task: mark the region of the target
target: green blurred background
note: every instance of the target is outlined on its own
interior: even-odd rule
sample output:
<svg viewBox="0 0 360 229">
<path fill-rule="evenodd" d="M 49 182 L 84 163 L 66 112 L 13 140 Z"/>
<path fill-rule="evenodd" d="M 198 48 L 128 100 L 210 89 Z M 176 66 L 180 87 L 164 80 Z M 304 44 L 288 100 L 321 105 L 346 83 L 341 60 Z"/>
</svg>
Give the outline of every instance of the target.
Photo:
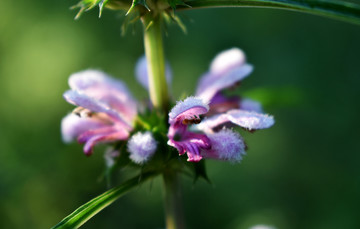
<svg viewBox="0 0 360 229">
<path fill-rule="evenodd" d="M 269 9 L 232 8 L 179 12 L 189 31 L 185 35 L 177 26 L 170 26 L 165 41 L 166 55 L 173 68 L 173 99 L 179 98 L 183 93 L 192 94 L 199 76 L 206 71 L 211 60 L 218 51 L 238 46 L 247 52 L 248 60 L 256 69 L 237 92 L 261 100 L 267 112 L 276 116 L 276 126 L 251 134 L 241 132 L 249 146 L 248 154 L 239 165 L 212 161 L 207 163 L 212 185 L 202 181 L 194 185 L 190 179 L 183 177 L 184 205 L 188 228 L 228 228 L 245 229 L 256 224 L 274 225 L 279 229 L 321 229 L 360 228 L 359 110 L 360 86 L 360 26 L 302 13 Z M 81 146 L 77 144 L 66 145 L 61 142 L 60 119 L 74 108 L 62 99 L 62 93 L 68 89 L 67 78 L 71 73 L 88 68 L 101 69 L 124 80 L 139 100 L 146 98 L 146 92 L 134 81 L 134 65 L 143 52 L 141 25 L 137 24 L 121 37 L 121 27 L 124 12 L 105 11 L 102 18 L 98 20 L 96 10 L 87 13 L 78 21 L 72 20 L 77 12 L 68 10 L 77 1 L 18 1 L 4 0 L 0 9 L 0 228 L 49 228 L 79 206 L 107 189 L 106 182 L 99 181 L 104 167 L 102 148 L 98 146 L 93 156 L 88 158 L 83 155 Z M 83 228 L 164 228 L 160 179 L 155 179 L 116 202 L 87 223 Z"/>
</svg>

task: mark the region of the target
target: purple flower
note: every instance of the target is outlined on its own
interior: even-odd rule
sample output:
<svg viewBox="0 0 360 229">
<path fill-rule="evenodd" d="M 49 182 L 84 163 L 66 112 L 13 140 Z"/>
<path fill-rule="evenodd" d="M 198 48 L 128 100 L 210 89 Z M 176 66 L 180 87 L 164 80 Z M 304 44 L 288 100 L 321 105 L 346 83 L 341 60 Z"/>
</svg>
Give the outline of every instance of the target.
<svg viewBox="0 0 360 229">
<path fill-rule="evenodd" d="M 197 127 L 205 132 L 209 132 L 226 124 L 231 123 L 239 126 L 251 131 L 251 130 L 262 129 L 271 127 L 274 123 L 273 117 L 262 113 L 262 108 L 260 103 L 249 99 L 243 99 L 237 96 L 235 96 L 228 98 L 221 93 L 226 89 L 233 87 L 240 83 L 240 81 L 250 74 L 253 68 L 253 67 L 245 62 L 245 54 L 240 49 L 232 48 L 217 55 L 211 64 L 209 72 L 203 75 L 197 88 L 197 96 L 209 101 L 210 105 L 210 111 L 205 120 Z"/>
<path fill-rule="evenodd" d="M 196 162 L 204 158 L 211 158 L 221 160 L 240 161 L 245 152 L 245 144 L 240 135 L 225 127 L 236 125 L 250 131 L 254 130 L 267 128 L 271 127 L 274 123 L 273 117 L 262 113 L 261 105 L 257 102 L 249 99 L 242 99 L 239 97 L 227 97 L 222 94 L 223 90 L 234 86 L 251 73 L 253 67 L 245 62 L 245 55 L 240 49 L 234 48 L 223 52 L 216 56 L 210 67 L 210 71 L 203 75 L 200 80 L 196 92 L 196 97 L 190 97 L 177 103 L 175 107 L 169 112 L 169 122 L 170 126 L 168 134 L 169 139 L 168 144 L 178 149 L 180 155 L 186 152 L 188 156 L 188 161 L 192 161 Z M 192 130 L 203 132 L 201 133 L 189 132 L 188 125 L 192 125 Z M 201 122 L 199 115 L 204 115 L 205 119 Z"/>
<path fill-rule="evenodd" d="M 124 83 L 108 76 L 103 72 L 95 70 L 88 70 L 76 73 L 70 76 L 69 83 L 71 89 L 64 93 L 64 97 L 66 101 L 77 106 L 74 111 L 63 118 L 61 125 L 63 140 L 68 143 L 76 138 L 79 143 L 84 143 L 84 153 L 89 156 L 92 152 L 93 146 L 99 143 L 110 142 L 127 139 L 133 128 L 133 123 L 137 113 L 136 101 L 130 93 Z"/>
<path fill-rule="evenodd" d="M 224 102 L 220 92 L 224 89 L 231 87 L 235 85 L 250 74 L 253 69 L 252 65 L 246 63 L 246 59 L 243 51 L 237 48 L 232 48 L 232 49 L 224 51 L 216 56 L 212 62 L 210 66 L 210 71 L 206 73 L 200 78 L 198 86 L 196 90 L 196 95 L 210 102 L 212 100 L 221 100 L 221 102 Z"/>
<path fill-rule="evenodd" d="M 188 161 L 196 162 L 202 160 L 201 149 L 211 149 L 210 140 L 207 136 L 203 134 L 199 134 L 188 131 L 187 125 L 200 122 L 199 116 L 208 112 L 209 108 L 208 104 L 204 102 L 201 98 L 193 97 L 189 97 L 183 101 L 178 102 L 175 107 L 173 107 L 169 114 L 169 123 L 170 125 L 168 133 L 168 145 L 175 147 L 179 152 L 180 156 L 186 152 L 188 156 Z"/>
</svg>

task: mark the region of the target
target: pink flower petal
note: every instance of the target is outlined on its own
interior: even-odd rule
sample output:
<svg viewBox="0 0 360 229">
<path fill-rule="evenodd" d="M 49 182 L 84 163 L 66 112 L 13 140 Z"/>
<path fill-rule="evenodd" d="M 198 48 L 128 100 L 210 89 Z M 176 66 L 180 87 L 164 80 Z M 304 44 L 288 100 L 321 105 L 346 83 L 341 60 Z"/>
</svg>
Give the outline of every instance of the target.
<svg viewBox="0 0 360 229">
<path fill-rule="evenodd" d="M 273 116 L 272 116 L 265 114 L 259 114 L 259 113 L 240 110 L 232 110 L 228 112 L 227 113 L 227 114 L 229 121 L 244 128 L 251 130 L 256 129 L 263 129 L 271 127 L 274 123 L 275 122 Z"/>
<path fill-rule="evenodd" d="M 209 108 L 208 103 L 204 102 L 201 98 L 195 97 L 189 97 L 182 101 L 178 101 L 176 105 L 172 109 L 169 114 L 169 123 L 171 124 L 177 122 L 182 121 L 185 119 L 192 119 L 195 117 L 193 116 L 198 116 L 207 112 L 208 112 Z"/>
<path fill-rule="evenodd" d="M 210 158 L 218 160 L 222 160 L 234 162 L 239 162 L 245 154 L 245 144 L 243 140 L 240 135 L 236 132 L 232 131 L 228 129 L 223 129 L 216 133 L 211 134 L 207 135 L 211 142 L 211 149 L 207 150 L 202 150 L 201 154 L 206 158 Z"/>
<path fill-rule="evenodd" d="M 93 148 L 96 144 L 101 143 L 110 142 L 118 140 L 124 140 L 128 138 L 129 136 L 128 132 L 125 131 L 121 129 L 118 129 L 117 132 L 104 133 L 102 134 L 95 135 L 86 141 L 85 145 L 84 145 L 83 149 L 86 155 L 91 155 L 93 150 Z"/>
<path fill-rule="evenodd" d="M 119 122 L 123 124 L 126 128 L 130 130 L 132 128 L 131 124 L 126 121 L 119 113 L 109 107 L 108 105 L 101 102 L 92 98 L 91 98 L 85 94 L 80 93 L 76 91 L 72 91 L 70 90 L 66 92 L 63 95 L 66 101 L 77 106 L 79 106 L 88 109 L 93 112 L 106 113 L 112 120 L 113 118 L 114 122 Z"/>
<path fill-rule="evenodd" d="M 202 80 L 199 85 L 196 92 L 196 96 L 203 98 L 205 100 L 210 101 L 216 94 L 222 90 L 230 87 L 242 80 L 247 76 L 253 71 L 253 69 L 252 65 L 246 64 L 243 65 L 229 70 L 220 77 L 219 76 L 208 74 L 210 75 L 205 75 L 206 78 L 202 79 Z"/>
<path fill-rule="evenodd" d="M 89 118 L 83 117 L 85 118 L 80 118 L 80 117 L 72 113 L 70 113 L 62 119 L 61 124 L 61 130 L 63 141 L 67 143 L 71 142 L 83 133 L 89 130 L 105 127 L 107 125 L 104 123 L 100 120 Z"/>
<path fill-rule="evenodd" d="M 262 114 L 254 112 L 241 110 L 235 110 L 235 109 L 223 114 L 215 115 L 202 121 L 196 128 L 203 131 L 207 133 L 211 133 L 213 129 L 220 126 L 230 122 L 239 126 L 245 128 L 249 130 L 258 129 L 263 129 L 271 127 L 275 123 L 273 116 L 268 115 L 266 114 Z"/>
<path fill-rule="evenodd" d="M 87 70 L 72 74 L 69 79 L 69 84 L 72 89 L 88 96 L 105 104 L 118 112 L 120 112 L 127 121 L 132 121 L 137 113 L 136 101 L 131 94 L 124 83 L 120 80 L 116 80 L 112 78 L 103 72 L 96 70 Z"/>
<path fill-rule="evenodd" d="M 215 95 L 219 92 L 234 85 L 243 79 L 251 73 L 253 69 L 252 65 L 247 64 L 246 61 L 245 55 L 242 50 L 235 48 L 228 50 L 224 51 L 216 56 L 212 62 L 210 67 L 210 71 L 202 76 L 200 80 L 196 91 L 196 95 L 208 101 L 212 100 Z"/>
<path fill-rule="evenodd" d="M 117 130 L 114 126 L 108 126 L 110 125 L 101 128 L 93 129 L 84 132 L 80 135 L 79 135 L 77 139 L 79 143 L 84 143 L 86 142 L 95 136 L 103 135 L 107 135 L 111 134 L 118 131 Z M 122 130 L 124 129 L 119 129 Z"/>
<path fill-rule="evenodd" d="M 202 158 L 202 157 L 200 153 L 201 149 L 210 149 L 211 147 L 210 141 L 208 137 L 206 135 L 189 132 L 184 132 L 179 141 L 175 141 L 174 139 L 169 137 L 168 145 L 175 147 L 178 151 L 180 155 L 187 153 L 188 159 L 188 161 L 195 162 L 199 162 Z"/>
</svg>

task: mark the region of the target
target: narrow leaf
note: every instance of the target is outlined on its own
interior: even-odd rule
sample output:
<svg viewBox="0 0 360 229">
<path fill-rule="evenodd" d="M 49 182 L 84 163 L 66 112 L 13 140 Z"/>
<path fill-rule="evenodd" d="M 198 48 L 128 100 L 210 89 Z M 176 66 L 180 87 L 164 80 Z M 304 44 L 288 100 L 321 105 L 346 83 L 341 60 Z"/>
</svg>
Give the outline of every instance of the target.
<svg viewBox="0 0 360 229">
<path fill-rule="evenodd" d="M 148 11 L 151 11 L 147 4 L 145 0 L 133 0 L 131 7 L 129 9 L 126 14 L 127 15 L 131 12 L 132 12 L 135 6 L 140 5 L 144 6 Z"/>
<path fill-rule="evenodd" d="M 108 0 L 102 0 L 99 4 L 99 19 L 101 16 L 103 11 L 106 4 L 107 4 Z"/>
<path fill-rule="evenodd" d="M 86 222 L 103 209 L 131 190 L 147 180 L 157 175 L 158 173 L 153 172 L 149 172 L 140 175 L 127 181 L 121 185 L 112 189 L 111 189 L 95 198 L 91 200 L 85 204 L 81 206 L 68 216 L 52 228 L 53 229 L 78 228 Z"/>
<path fill-rule="evenodd" d="M 201 8 L 230 7 L 251 7 L 274 8 L 292 10 L 330 17 L 332 18 L 341 20 L 358 24 L 360 24 L 360 4 L 347 1 L 343 0 L 195 0 L 191 1 L 186 1 L 184 2 L 192 8 L 187 7 L 179 6 L 178 5 L 177 10 L 183 10 Z"/>
</svg>

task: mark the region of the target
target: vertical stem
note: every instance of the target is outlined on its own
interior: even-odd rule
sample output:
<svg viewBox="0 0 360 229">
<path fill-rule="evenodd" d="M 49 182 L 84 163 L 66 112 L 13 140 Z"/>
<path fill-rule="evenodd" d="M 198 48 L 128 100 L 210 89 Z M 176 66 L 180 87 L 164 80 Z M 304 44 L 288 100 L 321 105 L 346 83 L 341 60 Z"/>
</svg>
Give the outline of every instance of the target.
<svg viewBox="0 0 360 229">
<path fill-rule="evenodd" d="M 145 54 L 146 54 L 149 79 L 149 87 L 150 97 L 153 104 L 156 109 L 161 109 L 167 113 L 168 107 L 168 95 L 166 79 L 165 74 L 165 65 L 162 34 L 161 28 L 162 24 L 162 19 L 161 14 L 155 14 L 149 13 L 142 17 L 144 29 L 144 38 Z"/>
<path fill-rule="evenodd" d="M 166 220 L 166 229 L 183 229 L 185 228 L 184 224 L 182 206 L 182 202 L 180 186 L 178 174 L 174 171 L 168 170 L 163 174 L 165 194 L 164 195 L 165 208 Z"/>
</svg>

